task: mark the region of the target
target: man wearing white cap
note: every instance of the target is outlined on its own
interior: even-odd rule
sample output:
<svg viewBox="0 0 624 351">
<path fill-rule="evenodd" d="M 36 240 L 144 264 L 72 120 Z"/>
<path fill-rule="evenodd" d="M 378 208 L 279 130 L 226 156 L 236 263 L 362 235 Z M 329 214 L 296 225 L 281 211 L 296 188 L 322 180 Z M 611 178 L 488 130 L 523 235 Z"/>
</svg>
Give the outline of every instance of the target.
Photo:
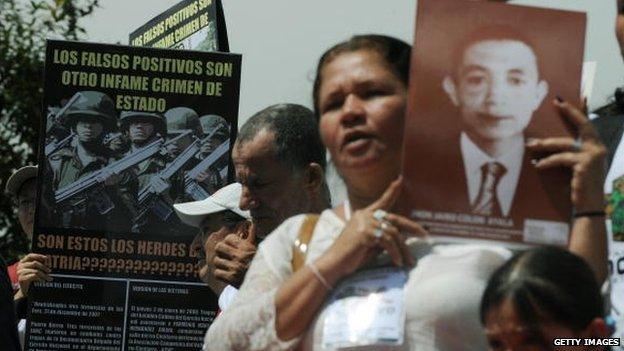
<svg viewBox="0 0 624 351">
<path fill-rule="evenodd" d="M 200 279 L 206 283 L 219 297 L 219 307 L 223 311 L 228 305 L 242 281 L 249 265 L 256 251 L 255 240 L 255 230 L 250 221 L 251 217 L 248 211 L 244 211 L 239 208 L 242 187 L 239 183 L 234 183 L 220 189 L 207 199 L 193 202 L 174 204 L 174 208 L 181 221 L 188 225 L 200 228 L 200 232 L 194 240 L 191 246 L 197 252 Z M 228 250 L 231 254 L 228 258 L 215 257 L 217 247 Z M 220 266 L 229 267 L 220 272 L 220 280 L 215 273 L 216 261 Z"/>
</svg>

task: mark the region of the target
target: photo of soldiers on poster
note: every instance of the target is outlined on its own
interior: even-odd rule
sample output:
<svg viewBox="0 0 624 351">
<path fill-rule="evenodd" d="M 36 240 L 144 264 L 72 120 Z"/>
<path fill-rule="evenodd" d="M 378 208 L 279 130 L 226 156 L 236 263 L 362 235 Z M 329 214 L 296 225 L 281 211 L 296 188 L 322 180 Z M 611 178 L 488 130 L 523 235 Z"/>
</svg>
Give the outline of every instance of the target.
<svg viewBox="0 0 624 351">
<path fill-rule="evenodd" d="M 130 350 L 155 344 L 168 345 L 178 350 L 201 348 L 203 333 L 216 314 L 216 297 L 198 278 L 198 254 L 192 244 L 198 229 L 184 225 L 174 211 L 172 204 L 204 199 L 228 182 L 231 177 L 229 154 L 236 136 L 241 62 L 241 56 L 234 54 L 170 50 L 48 40 L 43 107 L 46 111 L 39 146 L 38 204 L 36 213 L 33 251 L 49 256 L 55 281 L 44 284 L 32 294 L 28 343 L 31 349 L 64 349 L 62 341 L 56 347 L 42 336 L 52 329 L 67 336 L 83 327 L 101 327 L 100 334 L 91 336 L 95 344 L 120 349 Z M 143 325 L 150 325 L 152 334 L 146 334 Z M 90 299 L 78 298 L 88 292 Z"/>
<path fill-rule="evenodd" d="M 568 224 L 571 213 L 568 169 L 537 170 L 533 164 L 544 155 L 533 154 L 524 147 L 530 139 L 570 135 L 570 130 L 552 102 L 557 96 L 578 105 L 585 32 L 585 14 L 486 2 L 460 2 L 448 0 L 424 0 L 418 2 L 418 13 L 414 47 L 418 48 L 412 58 L 409 98 L 405 129 L 403 172 L 407 184 L 403 204 L 406 213 L 430 228 L 430 233 L 450 241 L 478 239 L 500 241 L 521 245 L 540 244 L 566 245 L 569 231 Z"/>
<path fill-rule="evenodd" d="M 220 0 L 183 0 L 152 19 L 134 31 L 129 36 L 129 43 L 133 46 L 138 46 L 203 51 L 228 51 L 226 38 L 224 43 L 225 25 Z"/>
</svg>

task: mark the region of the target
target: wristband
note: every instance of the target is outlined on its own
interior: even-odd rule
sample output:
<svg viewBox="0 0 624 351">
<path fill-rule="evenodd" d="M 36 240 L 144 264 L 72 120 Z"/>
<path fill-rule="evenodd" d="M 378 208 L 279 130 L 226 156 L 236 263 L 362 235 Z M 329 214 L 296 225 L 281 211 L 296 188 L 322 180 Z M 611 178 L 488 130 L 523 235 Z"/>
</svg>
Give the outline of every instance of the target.
<svg viewBox="0 0 624 351">
<path fill-rule="evenodd" d="M 305 266 L 309 267 L 312 272 L 316 277 L 328 291 L 334 290 L 333 289 L 333 288 L 322 275 L 318 269 L 314 264 L 315 263 L 310 262 Z"/>
<path fill-rule="evenodd" d="M 602 217 L 606 216 L 606 212 L 603 210 L 599 211 L 587 211 L 575 212 L 573 215 L 574 218 L 587 217 Z"/>
</svg>

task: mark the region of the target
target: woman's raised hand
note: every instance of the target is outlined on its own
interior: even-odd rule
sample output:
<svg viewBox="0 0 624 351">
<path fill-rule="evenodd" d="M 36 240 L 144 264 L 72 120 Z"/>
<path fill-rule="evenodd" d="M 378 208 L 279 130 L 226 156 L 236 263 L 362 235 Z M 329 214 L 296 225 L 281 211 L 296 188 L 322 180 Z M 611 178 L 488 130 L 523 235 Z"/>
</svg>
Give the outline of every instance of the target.
<svg viewBox="0 0 624 351">
<path fill-rule="evenodd" d="M 400 177 L 391 183 L 381 197 L 364 209 L 356 210 L 352 215 L 341 234 L 327 253 L 339 258 L 340 268 L 344 274 L 352 273 L 373 258 L 382 250 L 386 251 L 396 266 L 413 266 L 414 261 L 405 242 L 406 236 L 426 236 L 427 232 L 421 225 L 403 216 L 390 212 L 400 194 L 402 186 L 402 178 Z"/>
<path fill-rule="evenodd" d="M 556 167 L 567 167 L 572 170 L 571 191 L 571 200 L 577 212 L 594 212 L 604 210 L 603 184 L 605 175 L 605 164 L 606 148 L 601 142 L 597 132 L 589 120 L 583 112 L 569 103 L 555 100 L 554 104 L 565 118 L 576 127 L 578 134 L 578 140 L 571 137 L 556 137 L 530 140 L 526 145 L 531 151 L 549 152 L 553 154 L 540 160 L 535 166 L 539 169 L 546 169 Z"/>
</svg>

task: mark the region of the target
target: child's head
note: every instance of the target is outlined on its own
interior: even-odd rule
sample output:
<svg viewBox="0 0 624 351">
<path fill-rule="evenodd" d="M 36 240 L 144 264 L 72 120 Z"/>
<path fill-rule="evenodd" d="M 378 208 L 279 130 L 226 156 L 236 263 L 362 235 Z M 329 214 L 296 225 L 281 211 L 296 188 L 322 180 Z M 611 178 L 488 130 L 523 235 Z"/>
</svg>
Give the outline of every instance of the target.
<svg viewBox="0 0 624 351">
<path fill-rule="evenodd" d="M 566 350 L 568 347 L 552 345 L 555 338 L 605 338 L 608 334 L 608 328 L 602 318 L 603 304 L 598 283 L 590 267 L 579 257 L 563 249 L 552 247 L 540 247 L 518 254 L 495 272 L 490 279 L 482 299 L 480 313 L 491 350 Z M 589 348 L 570 348 L 576 350 Z"/>
</svg>

